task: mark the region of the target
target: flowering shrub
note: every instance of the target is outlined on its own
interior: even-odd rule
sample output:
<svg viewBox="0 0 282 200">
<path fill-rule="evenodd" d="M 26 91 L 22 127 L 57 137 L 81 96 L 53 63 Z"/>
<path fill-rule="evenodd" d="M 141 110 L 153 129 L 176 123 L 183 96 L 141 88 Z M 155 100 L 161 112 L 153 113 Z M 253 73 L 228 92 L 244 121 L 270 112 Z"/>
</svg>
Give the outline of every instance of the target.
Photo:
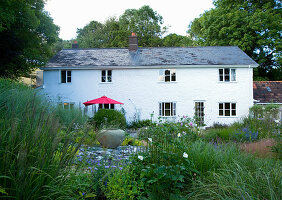
<svg viewBox="0 0 282 200">
<path fill-rule="evenodd" d="M 146 128 L 142 131 L 140 137 L 147 140 L 147 150 L 145 153 L 135 156 L 133 163 L 134 166 L 139 169 L 139 175 L 142 182 L 144 182 L 144 189 L 143 196 L 150 199 L 165 199 L 169 198 L 174 199 L 181 198 L 182 191 L 191 183 L 192 175 L 198 173 L 194 166 L 193 162 L 189 159 L 189 155 L 185 151 L 189 145 L 189 143 L 197 138 L 197 132 L 199 129 L 195 123 L 194 123 L 188 118 L 183 117 L 178 123 L 167 122 L 159 123 Z"/>
<path fill-rule="evenodd" d="M 239 129 L 234 133 L 232 138 L 237 140 L 238 141 L 247 141 L 251 142 L 257 140 L 258 138 L 258 131 L 253 131 L 251 130 L 247 127 L 246 127 L 242 129 Z"/>
<path fill-rule="evenodd" d="M 141 139 L 148 140 L 148 138 L 152 138 L 155 142 L 161 142 L 161 143 L 166 140 L 171 140 L 177 138 L 183 137 L 188 139 L 196 139 L 199 128 L 195 122 L 191 119 L 184 116 L 177 122 L 175 122 L 163 121 L 160 117 L 159 122 L 160 123 L 152 124 L 152 125 L 141 130 L 140 131 L 139 136 Z"/>
<path fill-rule="evenodd" d="M 116 157 L 106 154 L 102 156 L 95 156 L 92 151 L 90 147 L 83 149 L 85 148 L 80 148 L 79 154 L 76 156 L 75 165 L 79 167 L 78 171 L 81 173 L 74 174 L 75 178 L 72 178 L 79 182 L 83 182 L 83 185 L 81 187 L 80 183 L 76 183 L 79 187 L 75 188 L 77 194 L 82 197 L 85 198 L 93 195 L 97 198 L 104 198 L 105 194 L 104 194 L 108 184 L 109 178 L 114 174 L 124 169 L 128 165 L 132 163 L 124 157 Z"/>
</svg>

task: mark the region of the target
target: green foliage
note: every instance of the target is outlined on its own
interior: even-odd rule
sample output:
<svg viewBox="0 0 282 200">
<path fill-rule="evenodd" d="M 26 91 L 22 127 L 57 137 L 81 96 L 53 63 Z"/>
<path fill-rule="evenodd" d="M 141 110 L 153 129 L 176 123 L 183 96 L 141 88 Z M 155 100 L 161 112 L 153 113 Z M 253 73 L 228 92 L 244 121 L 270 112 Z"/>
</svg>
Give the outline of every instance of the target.
<svg viewBox="0 0 282 200">
<path fill-rule="evenodd" d="M 7 198 L 24 199 L 39 199 L 49 196 L 49 188 L 56 188 L 59 181 L 64 182 L 70 169 L 70 165 L 73 161 L 74 156 L 80 145 L 74 145 L 72 132 L 66 134 L 63 139 L 57 134 L 62 129 L 53 107 L 42 97 L 37 94 L 34 90 L 28 87 L 10 80 L 0 79 L 0 164 L 0 179 L 1 187 L 5 189 L 5 193 L 0 194 L 2 196 Z M 59 199 L 65 191 L 59 191 L 56 195 Z"/>
<path fill-rule="evenodd" d="M 147 152 L 146 152 L 140 156 L 136 156 L 134 164 L 136 167 L 140 169 L 140 177 L 144 185 L 144 191 L 146 198 L 152 199 L 181 198 L 181 194 L 185 188 L 190 184 L 193 174 L 197 174 L 197 170 L 193 167 L 195 166 L 186 153 L 186 146 L 197 137 L 195 132 L 198 132 L 198 127 L 187 118 L 182 118 L 179 122 L 175 123 L 169 122 L 165 122 L 148 127 L 141 133 L 140 137 L 147 140 L 148 146 Z"/>
<path fill-rule="evenodd" d="M 118 47 L 128 47 L 128 36 L 133 32 L 137 33 L 138 39 L 138 45 L 147 47 L 158 46 L 162 46 L 162 41 L 161 36 L 166 32 L 166 27 L 162 28 L 163 19 L 158 13 L 148 6 L 144 6 L 139 9 L 127 9 L 118 19 L 114 17 L 109 18 L 105 23 L 101 23 L 96 21 L 92 21 L 87 25 L 81 29 L 77 29 L 77 39 L 79 44 L 81 48 L 95 48 Z M 183 37 L 182 43 L 187 42 L 186 38 Z"/>
<path fill-rule="evenodd" d="M 163 43 L 162 45 L 166 47 L 181 47 L 192 46 L 193 44 L 193 43 L 192 39 L 186 36 L 183 36 L 175 34 L 170 34 L 166 36 L 163 39 Z"/>
<path fill-rule="evenodd" d="M 281 130 L 281 123 L 279 119 L 278 112 L 279 114 L 279 106 L 275 105 L 269 105 L 265 106 L 255 105 L 250 110 L 250 117 L 244 118 L 241 123 L 233 124 L 239 128 L 241 128 L 248 127 L 251 131 L 256 132 L 258 132 L 258 137 L 259 139 L 266 138 L 275 137 L 279 134 L 279 130 Z"/>
<path fill-rule="evenodd" d="M 135 138 L 129 136 L 125 138 L 121 145 L 122 146 L 127 146 L 129 145 L 134 146 L 142 146 L 143 144 L 141 141 Z"/>
<path fill-rule="evenodd" d="M 279 119 L 279 112 L 280 106 L 278 105 L 273 104 L 270 104 L 266 105 L 254 105 L 254 106 L 250 108 L 250 115 L 255 118 L 259 118 L 269 120 L 275 121 L 273 120 Z"/>
<path fill-rule="evenodd" d="M 149 47 L 158 46 L 161 44 L 161 37 L 166 30 L 166 27 L 162 28 L 161 25 L 163 24 L 163 20 L 162 16 L 161 16 L 149 6 L 145 5 L 139 9 L 128 9 L 121 15 L 119 19 L 120 25 L 122 30 L 126 31 L 128 36 L 129 34 L 133 32 L 137 34 L 138 38 L 138 44 L 141 46 Z"/>
<path fill-rule="evenodd" d="M 75 108 L 68 110 L 69 109 L 65 109 L 61 106 L 58 106 L 55 110 L 55 112 L 58 118 L 61 125 L 72 130 L 77 130 L 82 128 L 86 123 L 88 119 L 87 115 L 83 115 L 82 111 L 79 109 Z"/>
<path fill-rule="evenodd" d="M 79 143 L 83 143 L 81 144 L 88 146 L 92 146 L 99 145 L 99 143 L 96 139 L 96 132 L 92 130 L 84 132 L 86 131 L 82 129 L 83 130 L 79 130 L 74 133 L 75 137 L 75 142 L 79 144 Z M 89 127 L 88 129 L 90 129 Z"/>
<path fill-rule="evenodd" d="M 3 0 L 0 4 L 0 39 L 1 43 L 0 48 L 0 77 L 18 78 L 18 77 L 26 75 L 32 70 L 45 64 L 49 58 L 53 55 L 52 46 L 58 38 L 58 33 L 59 29 L 53 22 L 53 21 L 49 15 L 44 9 L 44 0 L 32 0 L 28 1 L 16 0 Z"/>
<path fill-rule="evenodd" d="M 255 158 L 251 155 L 242 153 L 234 144 L 219 145 L 215 143 L 213 144 L 202 141 L 199 140 L 190 144 L 186 151 L 189 157 L 194 164 L 196 169 L 200 172 L 200 176 L 197 175 L 193 180 L 192 185 L 188 190 L 186 197 L 188 199 L 249 199 L 280 199 L 281 197 L 280 187 L 281 181 L 281 161 L 268 159 Z"/>
<path fill-rule="evenodd" d="M 219 128 L 215 128 L 207 129 L 209 130 L 205 131 L 205 135 L 204 137 L 209 140 L 222 140 L 226 141 L 230 140 L 233 136 L 237 129 L 238 128 L 234 127 L 230 126 L 232 127 Z"/>
<path fill-rule="evenodd" d="M 203 200 L 201 199 L 271 199 L 276 200 L 281 199 L 281 161 L 262 160 L 256 159 L 251 158 L 242 160 L 237 157 L 234 161 L 227 165 L 224 161 L 221 165 L 221 169 L 216 172 L 209 172 L 209 174 L 194 182 L 191 191 L 191 193 L 187 195 L 187 198 Z M 241 157 L 245 157 L 242 154 Z"/>
<path fill-rule="evenodd" d="M 129 124 L 128 128 L 135 129 L 136 129 L 149 126 L 152 125 L 152 121 L 147 119 L 148 120 L 143 120 L 133 121 Z"/>
<path fill-rule="evenodd" d="M 197 45 L 210 46 L 231 46 L 229 45 L 238 46 L 260 65 L 257 69 L 255 75 L 259 77 L 265 78 L 271 80 L 281 80 L 281 32 L 282 27 L 281 20 L 281 2 L 274 0 L 261 1 L 247 0 L 241 0 L 237 1 L 229 0 L 216 0 L 214 2 L 215 8 L 205 12 L 198 18 L 197 18 L 190 24 L 188 32 L 194 38 Z"/>
<path fill-rule="evenodd" d="M 118 128 L 125 129 L 126 127 L 126 120 L 124 115 L 120 112 L 116 110 L 108 109 L 100 109 L 94 116 L 90 121 L 90 123 L 94 125 L 97 129 L 108 128 Z"/>
<path fill-rule="evenodd" d="M 206 130 L 204 137 L 205 139 L 210 140 L 216 141 L 221 140 L 227 141 L 229 140 L 241 142 L 249 141 L 253 141 L 258 139 L 269 138 L 279 138 L 279 130 L 281 130 L 281 123 L 279 120 L 279 109 L 280 109 L 279 105 L 270 105 L 272 104 L 264 106 L 260 105 L 255 105 L 250 108 L 250 116 L 244 118 L 240 121 L 235 123 L 230 126 L 215 124 L 213 128 Z"/>
<path fill-rule="evenodd" d="M 116 172 L 111 174 L 108 179 L 107 186 L 105 190 L 105 196 L 109 199 L 114 199 L 118 200 L 127 199 L 132 200 L 137 199 L 141 196 L 142 192 L 141 193 L 144 184 L 138 176 L 138 172 L 134 171 L 137 169 L 134 166 L 130 165 L 125 167 L 125 168 L 121 170 L 117 170 Z"/>
</svg>

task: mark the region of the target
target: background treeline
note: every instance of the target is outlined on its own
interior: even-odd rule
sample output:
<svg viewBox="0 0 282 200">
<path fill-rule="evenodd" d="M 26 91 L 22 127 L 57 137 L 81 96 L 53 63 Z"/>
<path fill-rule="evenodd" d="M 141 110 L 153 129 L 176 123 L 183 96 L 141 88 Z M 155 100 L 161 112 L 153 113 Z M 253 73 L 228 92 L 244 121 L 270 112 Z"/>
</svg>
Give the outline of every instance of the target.
<svg viewBox="0 0 282 200">
<path fill-rule="evenodd" d="M 282 80 L 281 59 L 281 38 L 282 33 L 281 0 L 214 0 L 214 8 L 205 12 L 197 18 L 192 21 L 187 29 L 187 35 L 183 36 L 172 33 L 168 35 L 168 27 L 163 25 L 163 17 L 160 15 L 149 6 L 144 6 L 139 9 L 127 9 L 119 18 L 111 17 L 103 23 L 94 20 L 90 22 L 85 27 L 77 29 L 77 36 L 72 40 L 62 40 L 58 36 L 59 29 L 53 22 L 44 9 L 44 0 L 31 0 L 27 1 L 15 0 L 2 0 L 0 4 L 0 77 L 9 77 L 14 78 L 28 74 L 32 69 L 44 65 L 50 57 L 63 48 L 71 48 L 72 41 L 77 40 L 80 48 L 97 48 L 128 47 L 128 36 L 133 32 L 137 34 L 138 38 L 138 43 L 140 47 L 174 47 L 195 46 L 238 46 L 260 65 L 259 67 L 254 70 L 254 80 Z M 184 21 L 186 19 L 178 19 Z"/>
</svg>

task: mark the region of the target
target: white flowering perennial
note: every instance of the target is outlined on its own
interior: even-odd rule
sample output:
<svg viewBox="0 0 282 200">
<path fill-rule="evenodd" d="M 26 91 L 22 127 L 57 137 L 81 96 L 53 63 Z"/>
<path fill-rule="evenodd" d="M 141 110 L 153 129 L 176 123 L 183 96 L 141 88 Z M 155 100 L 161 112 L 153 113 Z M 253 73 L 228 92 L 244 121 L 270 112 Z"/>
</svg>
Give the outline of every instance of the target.
<svg viewBox="0 0 282 200">
<path fill-rule="evenodd" d="M 185 152 L 184 151 L 183 156 L 184 158 L 188 158 L 188 154 Z"/>
<path fill-rule="evenodd" d="M 143 156 L 138 155 L 138 159 L 143 160 L 144 159 Z"/>
<path fill-rule="evenodd" d="M 181 134 L 179 133 L 176 135 L 179 137 L 181 137 Z"/>
<path fill-rule="evenodd" d="M 148 138 L 149 141 L 152 142 L 152 138 Z"/>
</svg>

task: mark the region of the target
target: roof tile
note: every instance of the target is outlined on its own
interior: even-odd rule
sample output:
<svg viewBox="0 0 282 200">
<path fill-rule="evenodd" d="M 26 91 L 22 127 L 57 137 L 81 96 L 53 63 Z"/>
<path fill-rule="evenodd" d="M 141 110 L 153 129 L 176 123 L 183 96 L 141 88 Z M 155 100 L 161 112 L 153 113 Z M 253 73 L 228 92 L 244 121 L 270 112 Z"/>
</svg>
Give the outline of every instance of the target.
<svg viewBox="0 0 282 200">
<path fill-rule="evenodd" d="M 282 81 L 254 81 L 253 84 L 253 93 L 254 99 L 259 101 L 259 103 L 282 103 Z"/>
</svg>

